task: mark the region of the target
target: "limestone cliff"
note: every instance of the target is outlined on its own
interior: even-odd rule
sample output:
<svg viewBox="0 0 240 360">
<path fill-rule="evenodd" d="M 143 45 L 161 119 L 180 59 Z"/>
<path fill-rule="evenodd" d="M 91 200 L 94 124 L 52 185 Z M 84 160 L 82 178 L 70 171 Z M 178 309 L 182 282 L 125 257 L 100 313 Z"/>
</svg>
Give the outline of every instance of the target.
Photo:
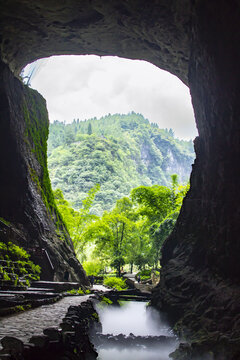
<svg viewBox="0 0 240 360">
<path fill-rule="evenodd" d="M 47 159 L 46 154 L 48 131 L 48 117 L 45 100 L 35 91 L 24 85 L 12 75 L 7 66 L 1 63 L 0 68 L 1 77 L 0 82 L 0 113 L 1 117 L 0 126 L 0 144 L 1 152 L 0 167 L 5 170 L 0 173 L 1 200 L 0 205 L 0 233 L 2 241 L 13 241 L 27 249 L 31 252 L 34 260 L 42 266 L 42 279 L 48 279 L 63 280 L 64 271 L 69 271 L 70 279 L 87 283 L 84 271 L 76 259 L 71 240 L 56 207 L 52 193 L 47 167 Z"/>
</svg>

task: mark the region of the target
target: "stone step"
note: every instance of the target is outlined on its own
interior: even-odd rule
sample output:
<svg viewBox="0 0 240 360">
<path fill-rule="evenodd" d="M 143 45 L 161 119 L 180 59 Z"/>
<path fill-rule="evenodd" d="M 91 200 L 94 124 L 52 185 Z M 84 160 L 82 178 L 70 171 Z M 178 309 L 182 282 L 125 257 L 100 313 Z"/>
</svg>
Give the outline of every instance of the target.
<svg viewBox="0 0 240 360">
<path fill-rule="evenodd" d="M 80 284 L 76 282 L 61 282 L 43 281 L 34 281 L 31 283 L 32 287 L 39 288 L 50 288 L 54 290 L 52 291 L 58 292 L 62 292 L 67 291 L 73 289 L 78 289 L 80 286 Z"/>
<path fill-rule="evenodd" d="M 33 291 L 27 291 L 29 290 L 23 291 L 14 291 L 9 290 L 5 291 L 0 291 L 0 293 L 2 296 L 10 294 L 19 295 L 23 295 L 25 298 L 30 299 L 36 299 L 49 298 L 53 298 L 57 296 L 58 295 L 54 292 Z"/>
<path fill-rule="evenodd" d="M 113 291 L 109 291 L 105 296 L 109 298 L 110 300 L 114 301 L 118 300 L 135 301 L 149 301 L 151 298 L 151 294 L 144 292 L 142 292 L 136 289 L 129 289 L 131 290 Z"/>
<path fill-rule="evenodd" d="M 37 292 L 35 291 L 42 292 L 48 292 L 52 293 L 55 292 L 53 288 L 40 288 L 34 287 L 30 287 L 26 290 L 28 291 L 32 291 L 30 292 L 34 291 Z"/>
<path fill-rule="evenodd" d="M 1 290 L 0 292 L 0 299 L 3 298 L 15 298 L 15 294 L 5 294 L 1 293 Z"/>
<path fill-rule="evenodd" d="M 7 284 L 8 285 L 1 285 L 0 287 L 0 291 L 14 291 L 14 292 L 26 290 L 27 288 L 27 286 L 23 285 L 19 286 L 21 285 L 16 286 Z"/>
<path fill-rule="evenodd" d="M 115 300 L 130 301 L 136 301 L 145 302 L 149 301 L 149 298 L 138 296 L 129 296 L 125 295 L 115 296 L 110 295 L 112 296 L 108 296 L 108 298 L 112 300 L 117 299 Z"/>
</svg>

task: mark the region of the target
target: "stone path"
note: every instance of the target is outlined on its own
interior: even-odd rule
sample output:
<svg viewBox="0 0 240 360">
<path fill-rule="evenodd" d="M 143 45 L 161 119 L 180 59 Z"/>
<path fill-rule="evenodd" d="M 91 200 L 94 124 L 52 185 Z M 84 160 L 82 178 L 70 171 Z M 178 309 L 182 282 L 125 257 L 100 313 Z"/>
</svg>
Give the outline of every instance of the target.
<svg viewBox="0 0 240 360">
<path fill-rule="evenodd" d="M 58 326 L 65 315 L 69 306 L 73 305 L 75 306 L 88 299 L 89 295 L 84 296 L 76 296 L 66 297 L 59 301 L 53 304 L 49 305 L 44 305 L 38 308 L 27 311 L 21 313 L 8 316 L 0 319 L 0 339 L 6 336 L 11 336 L 16 337 L 20 339 L 25 342 L 29 340 L 32 335 L 42 335 L 42 330 L 49 327 Z"/>
<path fill-rule="evenodd" d="M 128 281 L 130 281 L 132 285 L 133 286 L 137 289 L 143 292 L 147 292 L 151 293 L 153 286 L 149 284 L 145 284 L 139 283 L 135 280 L 135 277 L 136 273 L 127 273 L 122 277 L 128 279 Z"/>
<path fill-rule="evenodd" d="M 6 336 L 11 336 L 16 337 L 20 339 L 25 342 L 29 340 L 32 335 L 42 335 L 42 330 L 49 327 L 58 326 L 65 315 L 69 306 L 73 305 L 76 306 L 85 301 L 89 298 L 89 294 L 84 296 L 74 296 L 66 297 L 59 301 L 53 304 L 49 305 L 44 305 L 38 308 L 34 309 L 24 312 L 8 316 L 0 319 L 0 339 Z M 104 286 L 98 285 L 94 285 L 94 289 L 106 291 L 107 290 Z"/>
</svg>

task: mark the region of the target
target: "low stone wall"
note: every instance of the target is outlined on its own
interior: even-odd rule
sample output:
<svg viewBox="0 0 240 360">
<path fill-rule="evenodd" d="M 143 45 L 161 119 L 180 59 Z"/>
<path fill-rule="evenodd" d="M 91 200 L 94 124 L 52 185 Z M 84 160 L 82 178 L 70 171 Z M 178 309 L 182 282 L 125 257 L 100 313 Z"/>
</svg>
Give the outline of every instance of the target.
<svg viewBox="0 0 240 360">
<path fill-rule="evenodd" d="M 99 321 L 98 316 L 90 300 L 89 300 L 78 306 L 70 306 L 66 315 L 63 319 L 60 325 L 60 328 L 48 328 L 43 330 L 43 335 L 32 336 L 28 343 L 24 343 L 20 340 L 16 338 L 8 336 L 4 337 L 1 342 L 3 348 L 0 352 L 0 360 L 40 360 L 44 359 L 59 360 L 95 360 L 97 357 L 97 353 L 94 348 L 89 339 L 90 329 L 92 333 L 101 332 L 101 325 Z"/>
</svg>

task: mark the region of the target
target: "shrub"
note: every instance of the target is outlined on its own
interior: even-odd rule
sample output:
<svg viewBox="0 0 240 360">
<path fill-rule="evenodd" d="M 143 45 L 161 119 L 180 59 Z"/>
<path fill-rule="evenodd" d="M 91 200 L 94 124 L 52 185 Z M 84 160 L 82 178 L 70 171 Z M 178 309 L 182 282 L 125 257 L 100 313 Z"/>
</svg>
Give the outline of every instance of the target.
<svg viewBox="0 0 240 360">
<path fill-rule="evenodd" d="M 84 291 L 80 288 L 78 290 L 74 289 L 70 290 L 67 291 L 68 294 L 73 295 L 85 295 Z"/>
<path fill-rule="evenodd" d="M 91 294 L 91 291 L 88 289 L 85 290 L 80 288 L 79 289 L 75 289 L 69 290 L 66 292 L 71 295 L 84 295 Z"/>
<path fill-rule="evenodd" d="M 127 289 L 126 281 L 121 278 L 119 278 L 115 277 L 105 278 L 103 284 L 110 287 L 115 289 L 119 291 L 126 289 Z"/>
<path fill-rule="evenodd" d="M 86 272 L 88 276 L 91 275 L 97 276 L 102 269 L 102 263 L 98 260 L 93 260 L 91 261 L 86 261 L 82 263 L 83 267 Z"/>
<path fill-rule="evenodd" d="M 136 276 L 136 280 L 137 279 L 139 275 L 141 279 L 141 281 L 143 281 L 147 280 L 151 278 L 151 269 L 147 269 L 140 271 L 136 274 L 135 278 Z"/>
<path fill-rule="evenodd" d="M 103 297 L 101 301 L 103 303 L 108 305 L 112 305 L 113 303 L 109 298 L 105 297 Z"/>
<path fill-rule="evenodd" d="M 149 280 L 151 278 L 148 276 L 141 276 L 141 281 Z"/>
<path fill-rule="evenodd" d="M 14 286 L 24 285 L 20 280 L 23 279 L 25 280 L 25 285 L 30 286 L 30 280 L 40 280 L 41 267 L 29 260 L 30 256 L 27 251 L 11 242 L 6 243 L 0 242 L 0 277 L 5 281 L 12 281 Z"/>
<path fill-rule="evenodd" d="M 140 275 L 141 276 L 147 276 L 149 279 L 151 276 L 151 271 L 153 270 L 149 269 L 144 269 L 146 270 L 142 270 L 137 273 L 137 277 L 138 276 Z"/>
</svg>

